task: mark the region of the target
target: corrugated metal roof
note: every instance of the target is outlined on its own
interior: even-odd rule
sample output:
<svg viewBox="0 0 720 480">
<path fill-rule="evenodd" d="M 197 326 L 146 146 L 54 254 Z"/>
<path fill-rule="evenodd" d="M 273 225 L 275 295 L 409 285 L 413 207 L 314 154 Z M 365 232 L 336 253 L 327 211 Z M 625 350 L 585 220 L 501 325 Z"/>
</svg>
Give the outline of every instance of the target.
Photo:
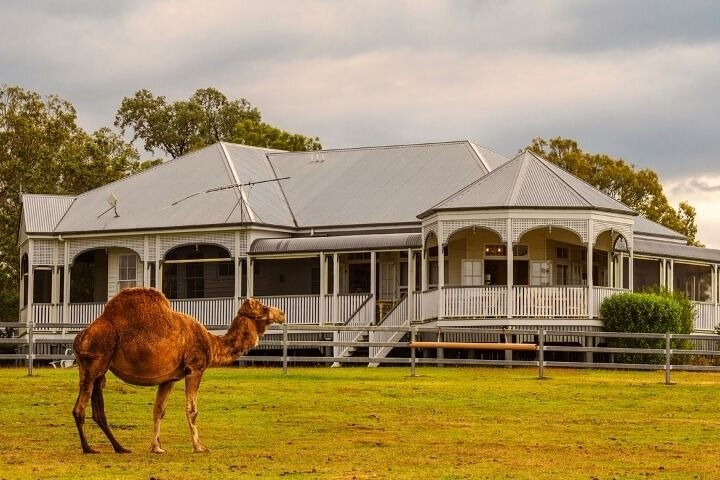
<svg viewBox="0 0 720 480">
<path fill-rule="evenodd" d="M 259 239 L 253 242 L 249 253 L 260 254 L 290 253 L 348 251 L 389 249 L 421 248 L 421 233 L 396 233 L 394 234 L 381 234 L 338 236 L 290 238 L 276 239 Z"/>
<path fill-rule="evenodd" d="M 268 157 L 278 176 L 291 178 L 281 183 L 299 225 L 307 227 L 417 222 L 416 215 L 470 182 L 485 175 L 487 171 L 470 142 L 456 142 L 380 147 L 272 154 Z"/>
<path fill-rule="evenodd" d="M 635 217 L 634 232 L 638 234 L 653 236 L 657 236 L 677 239 L 686 241 L 687 237 L 679 233 L 660 224 L 650 220 L 640 215 Z"/>
<path fill-rule="evenodd" d="M 230 224 L 252 221 L 251 216 L 239 201 L 240 193 L 238 187 L 199 194 L 209 189 L 245 182 L 245 178 L 265 175 L 262 164 L 268 164 L 263 152 L 271 151 L 248 147 L 231 148 L 233 159 L 226 159 L 222 144 L 215 144 L 147 170 L 80 195 L 57 227 L 57 232 L 104 231 L 185 227 Z M 269 196 L 278 194 L 278 188 L 264 185 L 255 186 L 245 192 L 252 211 L 256 213 L 259 220 L 283 226 L 294 226 L 287 207 L 281 208 L 282 200 L 269 200 Z M 102 214 L 108 207 L 106 199 L 111 194 L 117 196 L 117 218 L 112 211 Z M 232 171 L 237 168 L 237 179 Z M 270 171 L 269 178 L 275 178 Z"/>
<path fill-rule="evenodd" d="M 433 211 L 459 209 L 488 208 L 498 207 L 503 208 L 525 207 L 542 208 L 583 208 L 616 211 L 629 214 L 636 214 L 631 209 L 563 170 L 529 152 L 524 152 L 512 160 L 499 167 L 487 175 L 462 189 L 420 215 L 421 219 Z"/>
<path fill-rule="evenodd" d="M 27 233 L 52 233 L 59 222 L 69 209 L 76 197 L 75 196 L 55 195 L 33 194 L 23 194 L 22 199 L 22 208 L 24 225 Z"/>
<path fill-rule="evenodd" d="M 490 170 L 494 170 L 505 163 L 507 163 L 510 159 L 487 148 L 473 142 L 469 142 L 471 146 L 475 149 L 476 153 L 480 156 L 484 163 L 488 166 Z"/>
<path fill-rule="evenodd" d="M 272 225 L 295 226 L 293 215 L 281 189 L 281 182 L 267 182 L 241 188 L 254 216 L 254 222 Z M 270 150 L 227 143 L 223 143 L 225 150 L 229 155 L 229 159 L 238 177 L 239 183 L 246 183 L 264 181 L 277 178 L 266 156 L 269 152 L 279 152 L 275 150 Z M 241 223 L 239 211 L 229 219 L 229 223 Z"/>
<path fill-rule="evenodd" d="M 635 239 L 633 243 L 635 253 L 665 257 L 681 258 L 691 260 L 709 261 L 715 263 L 720 263 L 720 250 L 669 243 L 667 242 Z"/>
</svg>

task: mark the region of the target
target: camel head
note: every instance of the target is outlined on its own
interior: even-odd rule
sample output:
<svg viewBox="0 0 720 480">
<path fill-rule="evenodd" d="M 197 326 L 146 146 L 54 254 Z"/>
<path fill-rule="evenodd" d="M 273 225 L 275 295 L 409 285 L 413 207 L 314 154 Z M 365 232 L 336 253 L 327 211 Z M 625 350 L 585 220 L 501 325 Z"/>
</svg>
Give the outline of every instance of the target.
<svg viewBox="0 0 720 480">
<path fill-rule="evenodd" d="M 253 319 L 258 326 L 266 327 L 268 324 L 276 323 L 280 324 L 285 322 L 285 315 L 282 310 L 272 307 L 267 306 L 258 300 L 253 298 L 248 298 L 243 303 L 238 313 L 239 316 L 244 316 Z"/>
</svg>

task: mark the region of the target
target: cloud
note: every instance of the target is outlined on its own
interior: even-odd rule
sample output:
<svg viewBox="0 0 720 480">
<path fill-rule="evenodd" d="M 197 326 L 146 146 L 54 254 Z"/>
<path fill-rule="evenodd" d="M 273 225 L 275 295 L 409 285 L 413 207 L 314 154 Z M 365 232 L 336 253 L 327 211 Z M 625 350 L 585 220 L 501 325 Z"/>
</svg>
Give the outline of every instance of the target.
<svg viewBox="0 0 720 480">
<path fill-rule="evenodd" d="M 697 211 L 696 223 L 698 227 L 698 239 L 708 247 L 720 249 L 720 211 L 717 207 L 720 203 L 720 174 L 712 172 L 705 175 L 677 178 L 664 183 L 666 193 L 671 204 L 676 206 L 682 201 L 688 201 Z"/>
<path fill-rule="evenodd" d="M 320 137 L 326 146 L 335 147 L 469 138 L 502 153 L 513 154 L 536 136 L 577 138 L 584 150 L 616 156 L 669 177 L 716 168 L 715 142 L 720 96 L 713 95 L 720 76 L 720 31 L 716 26 L 720 5 L 713 2 L 626 1 L 586 2 L 552 0 L 543 2 L 413 1 L 295 1 L 237 2 L 225 0 L 132 1 L 107 3 L 78 0 L 65 2 L 0 2 L 0 58 L 6 82 L 44 93 L 56 93 L 76 104 L 81 124 L 88 130 L 111 124 L 120 101 L 142 87 L 174 100 L 188 97 L 196 88 L 215 86 L 232 98 L 244 97 L 260 108 L 266 120 L 288 130 Z"/>
</svg>

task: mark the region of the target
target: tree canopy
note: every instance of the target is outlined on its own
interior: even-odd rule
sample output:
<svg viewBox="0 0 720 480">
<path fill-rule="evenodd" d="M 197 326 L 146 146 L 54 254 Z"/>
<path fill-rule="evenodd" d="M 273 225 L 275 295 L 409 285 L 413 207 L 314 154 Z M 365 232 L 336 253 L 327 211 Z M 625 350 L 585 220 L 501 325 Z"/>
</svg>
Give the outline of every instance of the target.
<svg viewBox="0 0 720 480">
<path fill-rule="evenodd" d="M 245 99 L 229 100 L 223 93 L 213 88 L 198 89 L 188 100 L 170 102 L 163 96 L 156 96 L 146 89 L 137 91 L 134 96 L 123 99 L 116 115 L 115 124 L 124 133 L 132 131 L 132 141 L 141 140 L 146 151 L 155 153 L 157 149 L 174 158 L 219 141 L 225 141 L 263 147 L 294 151 L 320 149 L 321 145 L 317 137 L 313 138 L 286 132 L 263 122 L 259 111 Z"/>
<path fill-rule="evenodd" d="M 17 312 L 19 283 L 17 233 L 20 222 L 20 193 L 77 194 L 113 181 L 144 168 L 152 162 L 140 163 L 138 152 L 121 137 L 107 128 L 102 128 L 90 135 L 76 124 L 76 112 L 72 104 L 54 95 L 44 97 L 16 86 L 3 86 L 0 90 L 0 321 L 14 318 Z"/>
<path fill-rule="evenodd" d="M 688 237 L 688 244 L 700 246 L 696 238 L 697 232 L 695 208 L 686 202 L 681 202 L 676 210 L 669 203 L 656 173 L 649 169 L 639 169 L 621 159 L 613 158 L 605 154 L 592 154 L 583 151 L 575 140 L 558 137 L 548 140 L 536 137 L 526 149 L 557 165 L 640 213 L 647 218 L 682 234 Z"/>
</svg>

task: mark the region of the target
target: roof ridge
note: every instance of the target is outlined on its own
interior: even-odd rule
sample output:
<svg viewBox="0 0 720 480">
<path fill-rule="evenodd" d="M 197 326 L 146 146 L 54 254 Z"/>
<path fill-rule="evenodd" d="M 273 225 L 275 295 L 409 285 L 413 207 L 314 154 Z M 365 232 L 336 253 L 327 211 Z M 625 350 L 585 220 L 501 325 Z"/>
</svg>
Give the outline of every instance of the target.
<svg viewBox="0 0 720 480">
<path fill-rule="evenodd" d="M 53 227 L 52 231 L 55 232 L 60 224 L 68 213 L 72 207 L 75 202 L 76 202 L 78 197 L 76 196 L 75 196 L 70 203 L 63 213 L 63 214 L 58 220 Z"/>
<path fill-rule="evenodd" d="M 421 143 L 395 144 L 371 146 L 349 147 L 302 151 L 281 151 L 269 153 L 268 155 L 305 154 L 351 151 L 364 150 L 371 150 L 394 149 L 398 148 L 421 147 L 444 145 L 453 145 L 469 143 L 469 140 L 455 140 L 453 141 L 425 142 Z"/>
<path fill-rule="evenodd" d="M 238 201 L 242 203 L 241 208 L 241 220 L 242 218 L 242 208 L 244 206 L 250 218 L 250 222 L 256 222 L 257 216 L 249 204 L 247 196 L 242 187 L 242 183 L 234 166 L 230 158 L 230 155 L 225 146 L 225 142 L 218 142 L 217 144 L 224 162 L 224 164 L 229 173 L 234 184 L 235 184 L 232 189 L 235 193 Z"/>
<path fill-rule="evenodd" d="M 542 158 L 537 155 L 532 151 L 526 150 L 526 153 L 528 153 L 537 159 L 544 168 L 569 188 L 584 201 L 588 206 L 593 207 L 593 202 L 587 199 L 585 195 L 580 192 L 558 174 L 551 166 L 551 165 L 557 168 L 562 168 Z M 564 172 L 579 180 L 594 189 L 600 192 L 600 190 L 594 187 L 583 181 L 578 177 L 563 169 Z"/>
<path fill-rule="evenodd" d="M 515 180 L 513 187 L 506 198 L 506 203 L 510 205 L 514 204 L 517 200 L 519 194 L 520 186 L 526 174 L 528 167 L 528 163 L 527 159 L 525 155 L 517 157 L 518 161 L 522 162 Z"/>
</svg>

